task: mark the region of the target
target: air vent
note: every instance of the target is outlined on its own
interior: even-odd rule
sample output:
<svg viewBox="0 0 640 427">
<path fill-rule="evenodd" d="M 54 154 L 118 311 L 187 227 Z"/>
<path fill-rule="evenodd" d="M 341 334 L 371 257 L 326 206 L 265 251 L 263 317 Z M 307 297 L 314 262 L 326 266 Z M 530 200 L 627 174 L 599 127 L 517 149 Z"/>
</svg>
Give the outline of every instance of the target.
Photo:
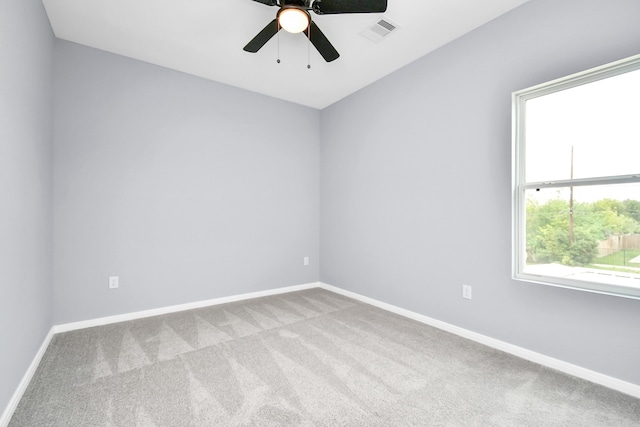
<svg viewBox="0 0 640 427">
<path fill-rule="evenodd" d="M 396 23 L 385 17 L 383 17 L 368 28 L 364 30 L 361 34 L 365 37 L 375 42 L 380 42 L 390 34 L 398 29 L 399 27 Z"/>
</svg>

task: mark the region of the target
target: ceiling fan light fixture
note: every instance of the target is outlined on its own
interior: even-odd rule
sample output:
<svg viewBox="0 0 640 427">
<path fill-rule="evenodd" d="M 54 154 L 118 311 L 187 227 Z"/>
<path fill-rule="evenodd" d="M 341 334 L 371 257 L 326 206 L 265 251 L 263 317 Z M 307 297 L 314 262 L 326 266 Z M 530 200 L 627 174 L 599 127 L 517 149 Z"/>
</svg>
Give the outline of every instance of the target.
<svg viewBox="0 0 640 427">
<path fill-rule="evenodd" d="M 308 28 L 310 21 L 309 14 L 304 10 L 293 7 L 281 9 L 278 15 L 278 21 L 281 28 L 291 33 L 299 33 Z"/>
</svg>

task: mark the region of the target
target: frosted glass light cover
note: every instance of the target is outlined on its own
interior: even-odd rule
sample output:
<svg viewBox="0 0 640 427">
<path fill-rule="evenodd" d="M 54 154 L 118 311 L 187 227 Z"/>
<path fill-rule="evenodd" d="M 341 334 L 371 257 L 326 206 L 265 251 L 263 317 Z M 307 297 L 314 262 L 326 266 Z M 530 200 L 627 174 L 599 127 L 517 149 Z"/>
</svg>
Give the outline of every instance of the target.
<svg viewBox="0 0 640 427">
<path fill-rule="evenodd" d="M 289 8 L 281 11 L 279 15 L 279 22 L 281 27 L 288 32 L 293 33 L 299 33 L 303 31 L 308 27 L 309 23 L 309 18 L 307 14 L 303 11 L 295 8 Z"/>
</svg>

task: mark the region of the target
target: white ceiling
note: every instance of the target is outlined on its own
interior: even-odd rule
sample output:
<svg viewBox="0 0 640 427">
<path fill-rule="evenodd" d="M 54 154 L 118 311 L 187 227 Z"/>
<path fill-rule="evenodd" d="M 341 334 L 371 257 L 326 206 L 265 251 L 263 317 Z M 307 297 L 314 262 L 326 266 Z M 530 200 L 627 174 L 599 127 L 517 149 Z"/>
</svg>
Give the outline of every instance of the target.
<svg viewBox="0 0 640 427">
<path fill-rule="evenodd" d="M 275 18 L 277 7 L 270 7 L 251 0 L 43 0 L 54 33 L 59 38 L 140 60 L 314 108 L 321 109 L 337 101 L 502 14 L 529 0 L 388 0 L 388 10 L 382 14 L 310 15 L 341 55 L 337 60 L 327 64 L 314 48 L 308 49 L 308 42 L 303 34 L 291 34 L 281 31 L 279 35 L 280 64 L 276 63 L 278 47 L 278 36 L 273 37 L 258 53 L 247 53 L 242 49 L 265 25 Z M 400 26 L 378 44 L 359 34 L 377 22 L 383 16 Z M 311 69 L 306 69 L 310 50 Z"/>
</svg>

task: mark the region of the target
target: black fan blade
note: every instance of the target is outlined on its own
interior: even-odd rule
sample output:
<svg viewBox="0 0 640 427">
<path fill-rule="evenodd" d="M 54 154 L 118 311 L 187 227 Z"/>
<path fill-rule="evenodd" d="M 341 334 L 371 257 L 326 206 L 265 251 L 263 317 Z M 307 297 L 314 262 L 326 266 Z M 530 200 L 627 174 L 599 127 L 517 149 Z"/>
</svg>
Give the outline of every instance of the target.
<svg viewBox="0 0 640 427">
<path fill-rule="evenodd" d="M 266 26 L 243 48 L 245 51 L 255 53 L 263 47 L 279 30 L 277 19 L 275 19 Z"/>
<path fill-rule="evenodd" d="M 386 11 L 387 7 L 387 0 L 318 0 L 312 4 L 314 12 L 318 14 L 335 14 L 358 13 L 381 13 Z"/>
<path fill-rule="evenodd" d="M 273 6 L 277 5 L 277 1 L 275 0 L 253 0 L 255 1 L 269 6 Z"/>
<path fill-rule="evenodd" d="M 326 62 L 330 62 L 336 59 L 340 56 L 336 49 L 333 46 L 315 23 L 312 20 L 308 29 L 304 30 L 304 34 L 308 36 L 311 42 L 316 48 Z M 309 30 L 310 28 L 310 37 L 309 34 Z"/>
</svg>

